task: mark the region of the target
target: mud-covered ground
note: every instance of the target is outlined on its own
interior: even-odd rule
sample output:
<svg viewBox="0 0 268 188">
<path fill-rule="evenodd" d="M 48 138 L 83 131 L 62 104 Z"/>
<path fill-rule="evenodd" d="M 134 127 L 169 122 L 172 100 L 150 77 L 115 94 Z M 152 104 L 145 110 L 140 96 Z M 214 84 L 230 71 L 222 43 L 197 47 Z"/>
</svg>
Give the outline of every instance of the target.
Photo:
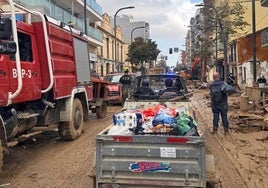
<svg viewBox="0 0 268 188">
<path fill-rule="evenodd" d="M 112 114 L 116 113 L 120 111 L 120 106 L 109 106 L 107 117 L 103 119 L 97 119 L 94 114 L 90 115 L 90 122 L 85 127 L 83 134 L 77 140 L 70 142 L 64 142 L 59 139 L 56 132 L 50 132 L 14 147 L 10 151 L 10 155 L 5 157 L 3 170 L 0 176 L 0 187 L 21 188 L 66 187 L 89 188 L 93 187 L 90 175 L 94 159 L 95 139 L 95 135 L 112 123 Z M 229 98 L 230 104 L 230 113 L 229 111 L 231 131 L 230 135 L 225 136 L 221 126 L 218 134 L 213 135 L 210 133 L 212 117 L 206 90 L 200 90 L 196 89 L 192 98 L 193 104 L 197 110 L 200 132 L 206 137 L 207 147 L 207 153 L 213 154 L 215 158 L 218 181 L 218 184 L 214 187 L 225 188 L 266 188 L 268 184 L 268 132 L 258 127 L 245 126 L 237 121 L 237 116 L 240 112 L 238 103 L 240 96 L 237 94 Z"/>
<path fill-rule="evenodd" d="M 211 153 L 215 156 L 216 168 L 219 181 L 218 185 L 215 187 L 232 188 L 261 188 L 268 187 L 268 135 L 268 131 L 264 131 L 261 126 L 251 126 L 250 123 L 246 125 L 237 118 L 241 116 L 249 116 L 254 115 L 254 111 L 250 112 L 241 112 L 239 103 L 241 94 L 235 94 L 229 97 L 229 107 L 230 135 L 225 136 L 221 125 L 218 134 L 211 134 L 212 124 L 212 112 L 211 112 L 209 99 L 207 98 L 208 94 L 208 90 L 203 90 L 195 93 L 193 101 L 194 105 L 198 109 L 200 117 L 202 115 L 202 120 L 200 125 L 200 129 L 203 130 L 206 138 L 207 146 L 207 152 Z M 265 125 L 263 121 L 258 124 Z"/>
</svg>

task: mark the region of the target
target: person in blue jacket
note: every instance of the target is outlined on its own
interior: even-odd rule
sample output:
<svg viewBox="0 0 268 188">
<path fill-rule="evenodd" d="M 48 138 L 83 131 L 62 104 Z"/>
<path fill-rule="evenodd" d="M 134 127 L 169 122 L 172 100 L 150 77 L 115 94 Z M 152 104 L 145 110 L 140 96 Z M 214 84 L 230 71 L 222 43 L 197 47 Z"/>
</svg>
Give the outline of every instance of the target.
<svg viewBox="0 0 268 188">
<path fill-rule="evenodd" d="M 213 128 L 212 133 L 216 133 L 218 130 L 219 124 L 219 118 L 221 115 L 222 124 L 224 128 L 224 132 L 225 134 L 229 133 L 229 127 L 228 114 L 227 116 L 228 110 L 228 94 L 231 94 L 237 92 L 234 88 L 223 81 L 221 80 L 220 75 L 217 71 L 213 75 L 213 77 L 214 81 L 209 85 L 210 94 L 211 98 L 211 105 L 213 116 Z"/>
</svg>

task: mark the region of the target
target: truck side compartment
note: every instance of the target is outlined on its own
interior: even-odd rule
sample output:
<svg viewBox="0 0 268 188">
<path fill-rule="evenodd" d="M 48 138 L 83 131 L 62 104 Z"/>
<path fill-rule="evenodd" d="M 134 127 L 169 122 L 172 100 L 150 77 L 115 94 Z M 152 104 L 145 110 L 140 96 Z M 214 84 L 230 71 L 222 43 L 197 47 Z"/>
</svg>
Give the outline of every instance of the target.
<svg viewBox="0 0 268 188">
<path fill-rule="evenodd" d="M 47 22 L 47 29 L 48 33 L 52 67 L 53 67 L 53 73 L 55 85 L 53 86 L 54 90 L 54 99 L 64 97 L 70 95 L 72 90 L 77 84 L 76 70 L 74 49 L 73 44 L 73 37 L 71 32 L 58 27 L 51 23 Z M 43 30 L 42 23 L 38 22 L 33 24 L 38 38 L 42 40 L 38 44 L 38 48 L 40 49 L 38 52 L 40 57 L 42 57 L 42 62 L 40 63 L 42 72 L 41 71 L 42 76 L 42 80 L 45 80 L 42 83 L 42 88 L 46 88 L 49 83 L 47 62 L 46 61 L 46 52 L 44 48 L 44 34 Z"/>
</svg>

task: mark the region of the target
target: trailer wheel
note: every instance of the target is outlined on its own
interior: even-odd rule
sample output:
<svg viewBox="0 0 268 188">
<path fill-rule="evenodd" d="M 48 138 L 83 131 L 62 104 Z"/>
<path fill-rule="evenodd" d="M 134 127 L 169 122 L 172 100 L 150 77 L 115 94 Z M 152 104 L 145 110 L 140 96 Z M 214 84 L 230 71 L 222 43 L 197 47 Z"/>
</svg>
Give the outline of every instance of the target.
<svg viewBox="0 0 268 188">
<path fill-rule="evenodd" d="M 79 99 L 74 99 L 73 103 L 72 112 L 72 120 L 71 118 L 69 122 L 61 122 L 59 125 L 59 129 L 58 129 L 61 139 L 66 140 L 74 140 L 81 135 L 83 128 L 83 120 L 84 122 L 83 115 L 83 110 L 82 105 Z"/>
<path fill-rule="evenodd" d="M 97 106 L 96 109 L 96 114 L 98 119 L 104 118 L 106 116 L 107 112 L 107 102 L 102 102 L 102 105 L 101 106 Z"/>
</svg>

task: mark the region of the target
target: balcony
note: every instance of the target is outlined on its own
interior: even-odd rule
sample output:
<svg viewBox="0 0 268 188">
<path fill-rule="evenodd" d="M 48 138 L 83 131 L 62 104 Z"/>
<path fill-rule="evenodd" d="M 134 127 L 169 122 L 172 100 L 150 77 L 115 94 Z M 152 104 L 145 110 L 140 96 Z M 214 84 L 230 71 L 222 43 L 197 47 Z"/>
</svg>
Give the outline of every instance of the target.
<svg viewBox="0 0 268 188">
<path fill-rule="evenodd" d="M 98 5 L 95 0 L 86 0 L 87 5 L 97 12 L 101 17 L 102 15 L 102 10 L 101 6 Z"/>
<path fill-rule="evenodd" d="M 71 21 L 75 23 L 75 28 L 79 29 L 79 30 L 83 31 L 85 30 L 84 25 L 84 20 L 80 18 L 76 17 L 66 10 L 54 4 L 47 0 L 15 0 L 17 1 L 13 1 L 28 7 L 33 7 L 37 10 L 41 11 L 42 13 L 50 16 L 56 19 L 65 23 L 67 23 Z M 98 30 L 88 25 L 87 28 L 87 36 L 91 37 L 96 40 L 102 43 L 103 42 L 103 38 L 102 33 Z M 97 6 L 97 4 L 92 2 L 90 2 L 94 0 L 87 0 L 88 6 L 89 6 L 97 12 L 101 13 L 101 7 Z M 87 23 L 89 23 L 89 20 L 87 20 Z M 83 11 L 83 9 L 80 10 Z"/>
</svg>

